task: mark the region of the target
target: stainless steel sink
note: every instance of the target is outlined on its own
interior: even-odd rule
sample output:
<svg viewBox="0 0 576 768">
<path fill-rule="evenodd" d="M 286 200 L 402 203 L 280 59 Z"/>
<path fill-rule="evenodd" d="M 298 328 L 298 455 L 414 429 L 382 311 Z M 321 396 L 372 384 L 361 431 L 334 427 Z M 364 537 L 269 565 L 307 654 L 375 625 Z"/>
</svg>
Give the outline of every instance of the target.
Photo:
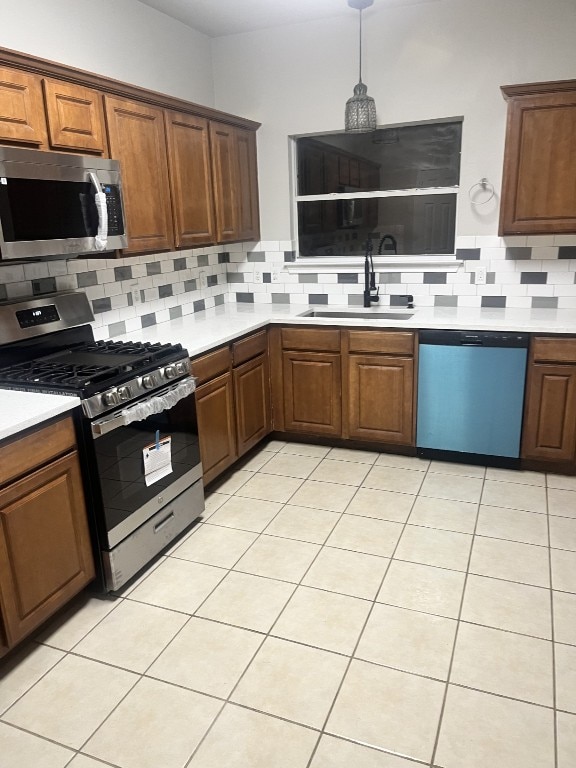
<svg viewBox="0 0 576 768">
<path fill-rule="evenodd" d="M 362 310 L 362 309 L 346 311 L 330 310 L 314 310 L 306 310 L 298 316 L 303 317 L 334 318 L 345 318 L 365 320 L 387 319 L 396 320 L 410 319 L 414 313 L 398 311 L 376 312 L 369 310 Z"/>
</svg>

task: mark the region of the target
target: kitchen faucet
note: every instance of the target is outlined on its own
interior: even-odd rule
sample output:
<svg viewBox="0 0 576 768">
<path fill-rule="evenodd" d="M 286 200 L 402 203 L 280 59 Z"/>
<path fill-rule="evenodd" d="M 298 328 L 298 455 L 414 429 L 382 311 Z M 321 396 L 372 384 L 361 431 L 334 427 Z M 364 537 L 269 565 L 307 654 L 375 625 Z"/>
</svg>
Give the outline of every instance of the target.
<svg viewBox="0 0 576 768">
<path fill-rule="evenodd" d="M 385 234 L 381 239 L 379 243 L 378 251 L 378 255 L 382 255 L 382 247 L 386 241 L 390 241 L 392 246 L 393 254 L 396 255 L 397 253 L 397 243 L 396 239 L 393 235 L 389 234 Z"/>
<path fill-rule="evenodd" d="M 366 246 L 364 268 L 364 273 L 365 279 L 363 297 L 363 306 L 366 308 L 370 307 L 372 303 L 378 303 L 379 299 L 379 290 L 376 286 L 374 266 L 372 254 L 373 250 L 372 240 L 369 234 L 366 242 Z"/>
</svg>

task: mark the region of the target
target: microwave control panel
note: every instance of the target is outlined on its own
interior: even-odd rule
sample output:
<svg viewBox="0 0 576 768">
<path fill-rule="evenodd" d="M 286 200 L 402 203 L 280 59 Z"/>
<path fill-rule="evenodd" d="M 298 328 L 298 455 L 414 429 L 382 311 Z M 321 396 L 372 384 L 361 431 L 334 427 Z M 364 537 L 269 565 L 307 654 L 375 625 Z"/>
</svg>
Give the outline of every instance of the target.
<svg viewBox="0 0 576 768">
<path fill-rule="evenodd" d="M 106 200 L 108 217 L 108 235 L 120 235 L 124 234 L 124 225 L 122 208 L 120 190 L 118 185 L 108 184 L 102 184 L 102 190 L 106 196 Z"/>
</svg>

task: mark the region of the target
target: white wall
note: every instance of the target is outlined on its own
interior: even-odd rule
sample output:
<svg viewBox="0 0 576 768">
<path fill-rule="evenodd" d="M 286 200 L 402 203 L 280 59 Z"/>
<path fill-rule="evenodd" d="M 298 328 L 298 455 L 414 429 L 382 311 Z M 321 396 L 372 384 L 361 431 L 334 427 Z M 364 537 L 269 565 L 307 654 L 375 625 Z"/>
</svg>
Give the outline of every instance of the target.
<svg viewBox="0 0 576 768">
<path fill-rule="evenodd" d="M 27 53 L 209 106 L 215 104 L 211 62 L 210 38 L 134 0 L 0 0 L 0 46 Z"/>
<path fill-rule="evenodd" d="M 376 102 L 380 125 L 462 115 L 464 119 L 461 180 L 457 235 L 489 235 L 497 233 L 499 199 L 475 209 L 468 200 L 468 188 L 484 176 L 500 191 L 506 108 L 499 85 L 576 77 L 576 2 L 572 0 L 446 0 L 401 8 L 379 8 L 378 0 L 364 15 L 364 57 L 363 78 Z M 347 17 L 221 38 L 212 41 L 216 107 L 263 122 L 258 137 L 262 230 L 263 240 L 291 238 L 288 139 L 290 134 L 342 130 L 345 104 L 357 80 L 358 13 L 351 10 Z"/>
</svg>

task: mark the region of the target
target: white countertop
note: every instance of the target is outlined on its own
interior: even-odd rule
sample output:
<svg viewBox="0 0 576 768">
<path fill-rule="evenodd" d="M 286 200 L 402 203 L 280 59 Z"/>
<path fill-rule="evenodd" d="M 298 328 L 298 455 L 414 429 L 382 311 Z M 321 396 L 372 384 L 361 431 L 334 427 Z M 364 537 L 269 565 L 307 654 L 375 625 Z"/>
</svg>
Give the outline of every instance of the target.
<svg viewBox="0 0 576 768">
<path fill-rule="evenodd" d="M 11 436 L 30 427 L 34 427 L 44 421 L 73 409 L 80 404 L 80 399 L 74 396 L 69 396 L 1 390 L 0 395 L 0 440 Z"/>
</svg>

